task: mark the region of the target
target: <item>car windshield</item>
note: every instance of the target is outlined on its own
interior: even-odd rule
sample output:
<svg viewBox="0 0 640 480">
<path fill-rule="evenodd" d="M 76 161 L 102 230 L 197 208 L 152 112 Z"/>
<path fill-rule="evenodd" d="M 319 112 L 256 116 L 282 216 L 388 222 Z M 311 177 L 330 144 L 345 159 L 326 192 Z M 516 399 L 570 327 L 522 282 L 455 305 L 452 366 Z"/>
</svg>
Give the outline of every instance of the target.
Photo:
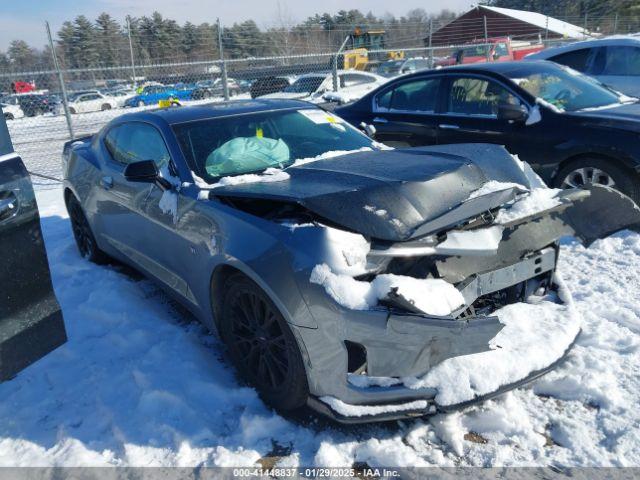
<svg viewBox="0 0 640 480">
<path fill-rule="evenodd" d="M 543 68 L 534 66 L 511 71 L 506 73 L 511 80 L 532 95 L 554 106 L 560 110 L 570 112 L 621 104 L 625 99 L 596 80 L 567 67 Z"/>
<path fill-rule="evenodd" d="M 400 60 L 402 61 L 389 61 L 382 64 L 378 67 L 378 72 L 381 74 L 387 74 L 394 73 L 398 72 L 402 65 L 403 65 L 404 61 Z"/>
<path fill-rule="evenodd" d="M 284 89 L 284 92 L 295 93 L 312 93 L 316 91 L 320 86 L 325 79 L 325 76 L 311 76 L 299 78 L 292 84 Z"/>
<path fill-rule="evenodd" d="M 261 172 L 270 167 L 285 168 L 300 159 L 311 158 L 333 151 L 357 150 L 367 146 L 373 148 L 372 140 L 334 115 L 319 109 L 302 109 L 273 112 L 265 112 L 195 121 L 175 125 L 173 129 L 183 153 L 192 171 L 209 183 L 215 183 L 219 177 Z"/>
<path fill-rule="evenodd" d="M 463 57 L 482 57 L 487 55 L 488 50 L 489 46 L 485 45 L 476 45 L 474 46 L 466 47 L 461 49 Z"/>
</svg>

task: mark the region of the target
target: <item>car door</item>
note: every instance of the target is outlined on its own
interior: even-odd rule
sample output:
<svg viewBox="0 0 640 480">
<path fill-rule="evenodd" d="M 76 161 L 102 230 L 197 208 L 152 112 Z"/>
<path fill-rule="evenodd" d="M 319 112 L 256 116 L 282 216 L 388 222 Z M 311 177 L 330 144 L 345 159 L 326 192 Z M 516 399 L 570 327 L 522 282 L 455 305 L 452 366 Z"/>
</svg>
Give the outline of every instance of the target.
<svg viewBox="0 0 640 480">
<path fill-rule="evenodd" d="M 592 74 L 602 82 L 623 93 L 630 96 L 640 96 L 640 47 L 630 46 L 608 46 L 597 49 L 599 54 L 595 57 Z"/>
<path fill-rule="evenodd" d="M 0 381 L 8 380 L 26 367 L 66 341 L 66 334 L 61 310 L 53 290 L 48 261 L 41 229 L 37 203 L 29 175 L 21 158 L 14 151 L 4 119 L 0 114 L 0 252 L 0 349 Z M 47 222 L 60 222 L 59 217 L 50 217 Z"/>
<path fill-rule="evenodd" d="M 85 94 L 78 97 L 77 103 L 78 107 L 78 112 L 91 112 L 99 110 L 99 98 L 100 98 L 98 94 Z"/>
<path fill-rule="evenodd" d="M 375 139 L 379 141 L 397 147 L 432 145 L 437 143 L 438 119 L 435 113 L 442 78 L 438 76 L 429 76 L 396 81 L 373 98 L 372 122 L 376 129 Z"/>
<path fill-rule="evenodd" d="M 468 143 L 488 143 L 504 145 L 510 153 L 520 155 L 521 159 L 537 166 L 555 142 L 555 137 L 548 130 L 543 115 L 542 120 L 529 125 L 498 118 L 497 111 L 500 104 L 520 105 L 531 108 L 510 89 L 507 84 L 481 75 L 449 75 L 443 83 L 443 101 L 440 105 L 437 139 L 439 144 Z"/>
<path fill-rule="evenodd" d="M 141 160 L 153 160 L 164 178 L 171 178 L 172 161 L 163 136 L 155 126 L 144 122 L 135 121 L 114 126 L 105 136 L 103 144 L 100 187 L 99 212 L 102 237 L 118 255 L 160 281 L 181 295 L 187 296 L 188 288 L 180 272 L 184 267 L 181 255 L 188 252 L 176 230 L 176 225 L 179 217 L 180 197 L 177 187 L 165 191 L 154 183 L 131 182 L 123 175 L 127 165 Z M 180 181 L 174 176 L 174 183 L 180 186 Z"/>
</svg>

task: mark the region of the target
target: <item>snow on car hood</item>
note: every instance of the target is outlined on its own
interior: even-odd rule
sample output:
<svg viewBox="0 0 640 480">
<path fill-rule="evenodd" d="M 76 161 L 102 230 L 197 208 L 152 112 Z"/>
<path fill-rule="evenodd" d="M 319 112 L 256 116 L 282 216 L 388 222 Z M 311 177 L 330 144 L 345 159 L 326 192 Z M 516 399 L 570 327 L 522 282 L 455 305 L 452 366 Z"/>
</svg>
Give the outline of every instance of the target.
<svg viewBox="0 0 640 480">
<path fill-rule="evenodd" d="M 475 197 L 471 194 L 491 180 L 512 183 L 529 187 L 529 181 L 521 168 L 503 147 L 481 144 L 462 145 L 383 151 L 361 152 L 292 166 L 286 169 L 290 179 L 279 182 L 242 184 L 217 188 L 210 194 L 216 196 L 267 198 L 273 200 L 297 202 L 320 217 L 371 238 L 393 241 L 400 241 L 455 225 L 469 218 L 513 200 L 518 192 L 516 187 Z"/>
</svg>

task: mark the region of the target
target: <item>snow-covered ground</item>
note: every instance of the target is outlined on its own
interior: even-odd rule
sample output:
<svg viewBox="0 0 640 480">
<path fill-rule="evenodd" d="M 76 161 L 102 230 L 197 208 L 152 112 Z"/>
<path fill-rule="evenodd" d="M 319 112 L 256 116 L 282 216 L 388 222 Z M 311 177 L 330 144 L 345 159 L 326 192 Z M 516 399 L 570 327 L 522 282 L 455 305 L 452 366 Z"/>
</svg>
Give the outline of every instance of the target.
<svg viewBox="0 0 640 480">
<path fill-rule="evenodd" d="M 59 190 L 41 190 L 37 194 L 55 290 L 63 310 L 69 338 L 69 342 L 0 387 L 0 465 L 48 466 L 53 465 L 128 465 L 235 466 L 255 464 L 349 466 L 361 461 L 371 466 L 509 466 L 513 465 L 612 466 L 640 466 L 640 279 L 640 234 L 625 232 L 595 243 L 589 250 L 568 239 L 562 247 L 560 270 L 573 293 L 584 331 L 565 365 L 532 385 L 463 412 L 389 424 L 342 427 L 307 414 L 287 419 L 266 408 L 253 390 L 239 384 L 219 341 L 148 281 L 120 266 L 95 266 L 77 255 Z"/>
</svg>

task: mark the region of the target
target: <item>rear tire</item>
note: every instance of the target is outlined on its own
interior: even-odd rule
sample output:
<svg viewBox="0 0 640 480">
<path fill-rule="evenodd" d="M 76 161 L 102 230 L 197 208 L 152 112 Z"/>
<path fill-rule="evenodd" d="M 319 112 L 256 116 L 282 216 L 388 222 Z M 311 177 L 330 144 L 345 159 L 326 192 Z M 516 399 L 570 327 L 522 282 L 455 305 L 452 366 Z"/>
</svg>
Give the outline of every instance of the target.
<svg viewBox="0 0 640 480">
<path fill-rule="evenodd" d="M 67 200 L 67 208 L 71 223 L 72 230 L 76 243 L 78 249 L 81 256 L 92 262 L 99 264 L 105 264 L 108 260 L 108 256 L 97 246 L 97 242 L 79 202 L 72 193 Z"/>
<path fill-rule="evenodd" d="M 72 114 L 76 114 L 76 110 L 72 107 L 69 107 L 69 113 Z"/>
<path fill-rule="evenodd" d="M 6 120 L 14 120 L 14 115 L 10 113 L 5 113 L 4 115 Z"/>
<path fill-rule="evenodd" d="M 220 325 L 220 334 L 228 348 L 232 360 L 242 378 L 255 388 L 266 403 L 279 410 L 292 410 L 304 406 L 309 395 L 307 379 L 302 357 L 296 340 L 286 321 L 272 301 L 253 281 L 241 274 L 233 274 L 226 280 L 222 303 Z"/>
<path fill-rule="evenodd" d="M 109 110 L 111 109 L 111 105 L 109 104 L 103 104 L 101 107 L 101 111 Z"/>
<path fill-rule="evenodd" d="M 140 99 L 137 103 L 138 108 L 139 107 L 143 107 L 145 106 L 145 102 L 141 100 Z"/>
<path fill-rule="evenodd" d="M 634 172 L 630 171 L 611 160 L 599 158 L 584 158 L 570 162 L 562 167 L 558 172 L 555 178 L 554 185 L 559 188 L 570 188 L 581 187 L 585 185 L 597 184 L 609 186 L 620 191 L 632 199 L 636 204 L 640 204 L 640 177 Z"/>
</svg>

